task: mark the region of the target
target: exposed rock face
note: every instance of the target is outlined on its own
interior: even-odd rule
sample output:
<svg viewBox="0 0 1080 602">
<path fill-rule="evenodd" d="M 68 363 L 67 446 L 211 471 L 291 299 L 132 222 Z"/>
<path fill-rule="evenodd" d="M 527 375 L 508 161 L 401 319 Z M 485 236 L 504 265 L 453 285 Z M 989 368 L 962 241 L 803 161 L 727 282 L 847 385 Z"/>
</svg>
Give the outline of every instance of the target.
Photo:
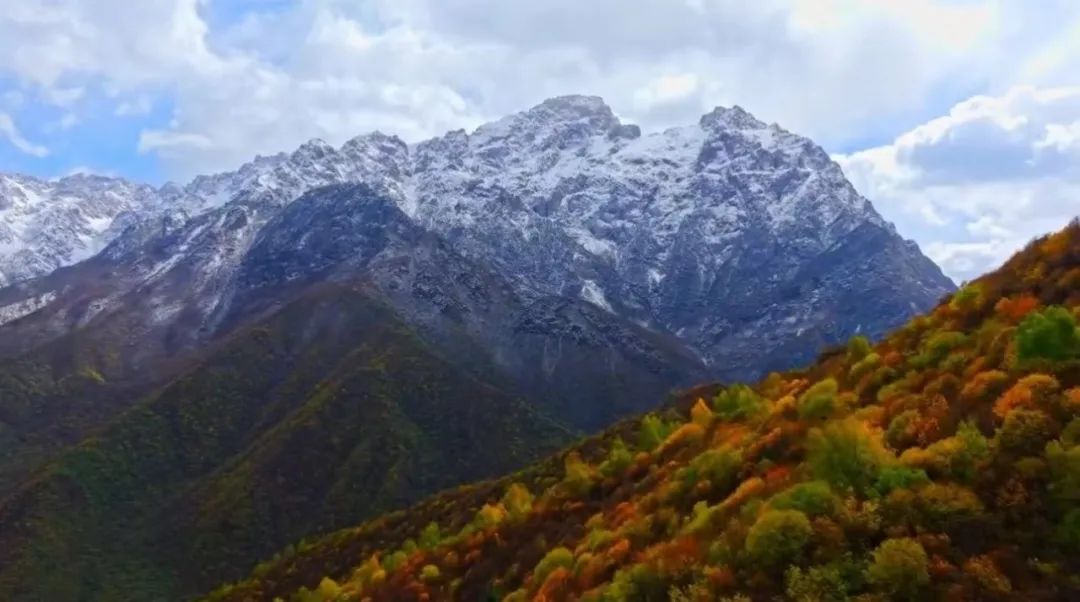
<svg viewBox="0 0 1080 602">
<path fill-rule="evenodd" d="M 634 125 L 623 124 L 598 97 L 558 97 L 467 133 L 459 130 L 411 147 L 395 137 L 375 133 L 355 138 L 338 149 L 315 139 L 290 154 L 261 157 L 234 172 L 197 178 L 187 186 L 142 187 L 115 180 L 83 177 L 48 183 L 4 176 L 0 202 L 0 278 L 23 283 L 0 291 L 0 320 L 22 335 L 17 343 L 0 343 L 0 354 L 85 325 L 115 310 L 142 307 L 144 330 L 173 330 L 162 354 L 201 344 L 259 308 L 273 306 L 283 288 L 330 277 L 364 278 L 434 332 L 446 329 L 436 323 L 453 315 L 482 349 L 508 332 L 528 332 L 539 324 L 580 334 L 586 322 L 610 320 L 628 333 L 698 357 L 715 376 L 744 378 L 807 360 L 822 346 L 860 332 L 875 336 L 929 306 L 953 285 L 911 242 L 904 241 L 847 182 L 838 166 L 813 142 L 762 122 L 740 108 L 718 108 L 691 125 L 644 136 Z M 598 348 L 626 338 L 601 327 L 585 337 Z M 56 240 L 34 246 L 27 243 L 28 223 L 49 230 Z M 294 200 L 320 187 L 363 182 L 364 189 L 338 188 Z M 103 253 L 72 268 L 50 271 L 85 258 L 103 246 Z M 498 320 L 473 320 L 484 312 L 500 315 Z M 394 271 L 420 267 L 404 279 Z M 534 359 L 551 362 L 550 350 Z"/>
</svg>

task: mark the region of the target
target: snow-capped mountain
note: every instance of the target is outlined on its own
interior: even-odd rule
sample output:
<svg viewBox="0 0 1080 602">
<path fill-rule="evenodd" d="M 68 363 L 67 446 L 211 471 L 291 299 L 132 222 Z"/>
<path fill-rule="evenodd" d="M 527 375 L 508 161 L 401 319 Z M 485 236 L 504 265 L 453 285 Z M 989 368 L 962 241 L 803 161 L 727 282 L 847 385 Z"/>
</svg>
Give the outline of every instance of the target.
<svg viewBox="0 0 1080 602">
<path fill-rule="evenodd" d="M 93 256 L 137 222 L 158 218 L 168 213 L 182 222 L 232 201 L 257 199 L 282 206 L 313 187 L 335 183 L 360 181 L 390 185 L 403 182 L 402 174 L 391 165 L 376 163 L 393 150 L 381 148 L 380 141 L 396 146 L 401 142 L 377 135 L 357 138 L 340 149 L 334 149 L 318 139 L 308 142 L 293 153 L 257 158 L 234 172 L 198 177 L 184 187 L 171 183 L 158 188 L 113 177 L 79 174 L 52 181 L 16 174 L 0 174 L 0 286 L 46 274 L 60 267 L 74 264 Z"/>
<path fill-rule="evenodd" d="M 441 233 L 471 256 L 485 257 L 527 285 L 579 296 L 654 328 L 677 334 L 724 371 L 738 366 L 773 367 L 810 357 L 824 343 L 841 339 L 859 330 L 875 336 L 951 289 L 951 282 L 910 243 L 904 243 L 820 147 L 775 125 L 764 124 L 740 108 L 718 108 L 691 125 L 643 136 L 636 126 L 622 124 L 600 98 L 575 96 L 552 99 L 530 110 L 484 126 L 471 135 L 459 131 L 418 145 L 413 154 L 413 186 L 404 206 L 421 224 Z M 868 304 L 838 297 L 858 290 L 870 294 L 877 286 L 890 291 Z M 865 239 L 843 256 L 828 252 L 854 242 L 856 233 Z M 849 280 L 838 286 L 825 284 L 826 275 Z M 806 281 L 810 269 L 821 270 L 815 281 Z M 882 256 L 870 246 L 889 246 Z M 772 357 L 768 347 L 785 351 Z M 876 263 L 840 266 L 853 261 Z M 752 376 L 735 368 L 733 375 Z"/>
<path fill-rule="evenodd" d="M 848 183 L 838 166 L 813 142 L 758 120 L 740 108 L 718 108 L 691 125 L 648 134 L 620 121 L 599 97 L 559 97 L 469 132 L 457 131 L 412 146 L 379 132 L 355 138 L 338 149 L 314 139 L 292 153 L 259 158 L 237 170 L 155 190 L 118 181 L 86 178 L 27 186 L 5 176 L 0 217 L 0 273 L 13 282 L 79 261 L 108 243 L 98 262 L 110 265 L 110 285 L 80 289 L 77 304 L 67 277 L 55 274 L 0 291 L 0 323 L 36 312 L 53 316 L 50 333 L 85 324 L 135 293 L 153 300 L 153 321 L 179 320 L 211 334 L 234 309 L 240 266 L 264 237 L 263 229 L 304 192 L 332 184 L 362 183 L 394 202 L 414 223 L 446 241 L 455 252 L 506 279 L 524 298 L 577 297 L 615 316 L 681 339 L 722 375 L 745 376 L 802 361 L 823 346 L 859 332 L 876 335 L 931 305 L 953 285 L 912 243 L 903 240 Z M 30 230 L 47 228 L 56 241 L 47 245 L 30 244 Z M 302 250 L 312 246 L 306 233 L 294 230 L 295 239 L 277 242 Z M 297 260 L 282 282 L 305 278 L 305 261 Z"/>
<path fill-rule="evenodd" d="M 59 267 L 79 262 L 97 253 L 135 219 L 159 211 L 167 205 L 185 209 L 193 200 L 172 189 L 164 188 L 160 190 L 119 179 L 88 175 L 75 175 L 55 181 L 46 181 L 22 175 L 0 174 L 0 285 L 23 280 L 51 272 Z"/>
</svg>

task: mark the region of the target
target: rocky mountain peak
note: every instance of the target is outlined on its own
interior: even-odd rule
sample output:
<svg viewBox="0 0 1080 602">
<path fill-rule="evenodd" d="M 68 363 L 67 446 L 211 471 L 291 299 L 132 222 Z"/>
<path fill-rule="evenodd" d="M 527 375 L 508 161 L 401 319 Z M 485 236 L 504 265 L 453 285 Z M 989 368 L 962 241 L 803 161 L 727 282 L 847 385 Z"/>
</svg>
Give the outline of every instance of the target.
<svg viewBox="0 0 1080 602">
<path fill-rule="evenodd" d="M 718 106 L 701 117 L 699 121 L 700 126 L 707 130 L 713 130 L 718 128 L 743 130 L 752 129 L 763 129 L 769 127 L 737 104 L 729 108 Z"/>
<path fill-rule="evenodd" d="M 321 159 L 337 151 L 332 145 L 319 138 L 313 138 L 303 144 L 295 150 L 291 157 L 294 160 L 314 159 L 315 160 Z"/>
<path fill-rule="evenodd" d="M 551 115 L 566 119 L 609 119 L 614 117 L 614 113 L 601 97 L 585 95 L 564 95 L 550 98 L 545 100 L 528 112 L 537 112 L 548 111 Z"/>
<path fill-rule="evenodd" d="M 113 178 L 98 174 L 79 172 L 57 179 L 56 184 L 60 186 L 68 186 L 72 187 L 83 186 L 88 186 L 98 188 L 109 185 L 114 182 L 124 182 L 117 178 Z"/>
<path fill-rule="evenodd" d="M 551 98 L 525 111 L 508 116 L 494 122 L 480 126 L 470 138 L 471 145 L 478 147 L 496 147 L 513 146 L 536 151 L 561 150 L 582 145 L 592 137 L 618 131 L 622 124 L 600 97 L 593 96 L 570 95 Z"/>
<path fill-rule="evenodd" d="M 371 132 L 357 136 L 349 140 L 342 146 L 341 151 L 346 152 L 351 149 L 374 147 L 396 152 L 408 152 L 408 145 L 396 135 L 388 135 L 378 130 Z"/>
</svg>

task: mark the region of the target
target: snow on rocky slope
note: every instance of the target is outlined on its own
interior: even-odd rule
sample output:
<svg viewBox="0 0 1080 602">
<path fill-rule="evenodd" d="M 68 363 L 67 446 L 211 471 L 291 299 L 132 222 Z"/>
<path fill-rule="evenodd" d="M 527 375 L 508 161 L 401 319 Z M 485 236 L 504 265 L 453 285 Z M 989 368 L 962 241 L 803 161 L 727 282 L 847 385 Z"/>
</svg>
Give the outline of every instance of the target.
<svg viewBox="0 0 1080 602">
<path fill-rule="evenodd" d="M 798 363 L 825 345 L 859 332 L 878 334 L 929 306 L 953 285 L 913 244 L 902 239 L 853 188 L 824 151 L 809 140 L 760 121 L 739 107 L 715 109 L 694 124 L 649 134 L 619 120 L 600 98 L 566 95 L 468 132 L 458 131 L 410 146 L 396 137 L 375 133 L 354 138 L 338 149 L 314 139 L 292 153 L 258 158 L 234 172 L 199 177 L 182 187 L 172 184 L 156 189 L 111 179 L 82 176 L 51 182 L 0 175 L 0 283 L 24 280 L 85 259 L 103 247 L 110 261 L 137 267 L 138 276 L 122 286 L 145 288 L 181 268 L 207 324 L 229 298 L 235 269 L 267 223 L 306 191 L 330 184 L 365 183 L 394 201 L 413 221 L 444 238 L 460 253 L 512 281 L 523 294 L 574 296 L 649 328 L 678 336 L 724 375 L 740 376 Z M 26 301 L 57 293 L 41 282 L 0 293 L 0 305 L 27 308 Z"/>
</svg>

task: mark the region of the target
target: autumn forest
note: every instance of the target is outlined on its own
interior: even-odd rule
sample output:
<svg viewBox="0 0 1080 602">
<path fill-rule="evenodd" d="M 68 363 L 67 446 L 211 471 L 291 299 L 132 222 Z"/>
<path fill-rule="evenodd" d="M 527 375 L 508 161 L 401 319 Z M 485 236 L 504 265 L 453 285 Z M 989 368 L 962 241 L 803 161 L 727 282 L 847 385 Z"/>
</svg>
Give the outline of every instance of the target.
<svg viewBox="0 0 1080 602">
<path fill-rule="evenodd" d="M 874 345 L 861 336 L 825 353 L 807 369 L 770 374 L 758 383 L 702 385 L 670 397 L 662 410 L 624 421 L 532 467 L 504 478 L 459 487 L 353 528 L 295 543 L 254 568 L 249 578 L 217 589 L 210 601 L 441 600 L 737 601 L 787 599 L 799 601 L 884 600 L 1076 600 L 1080 589 L 1080 223 L 1068 228 L 1033 242 L 996 271 L 983 276 Z"/>
</svg>

